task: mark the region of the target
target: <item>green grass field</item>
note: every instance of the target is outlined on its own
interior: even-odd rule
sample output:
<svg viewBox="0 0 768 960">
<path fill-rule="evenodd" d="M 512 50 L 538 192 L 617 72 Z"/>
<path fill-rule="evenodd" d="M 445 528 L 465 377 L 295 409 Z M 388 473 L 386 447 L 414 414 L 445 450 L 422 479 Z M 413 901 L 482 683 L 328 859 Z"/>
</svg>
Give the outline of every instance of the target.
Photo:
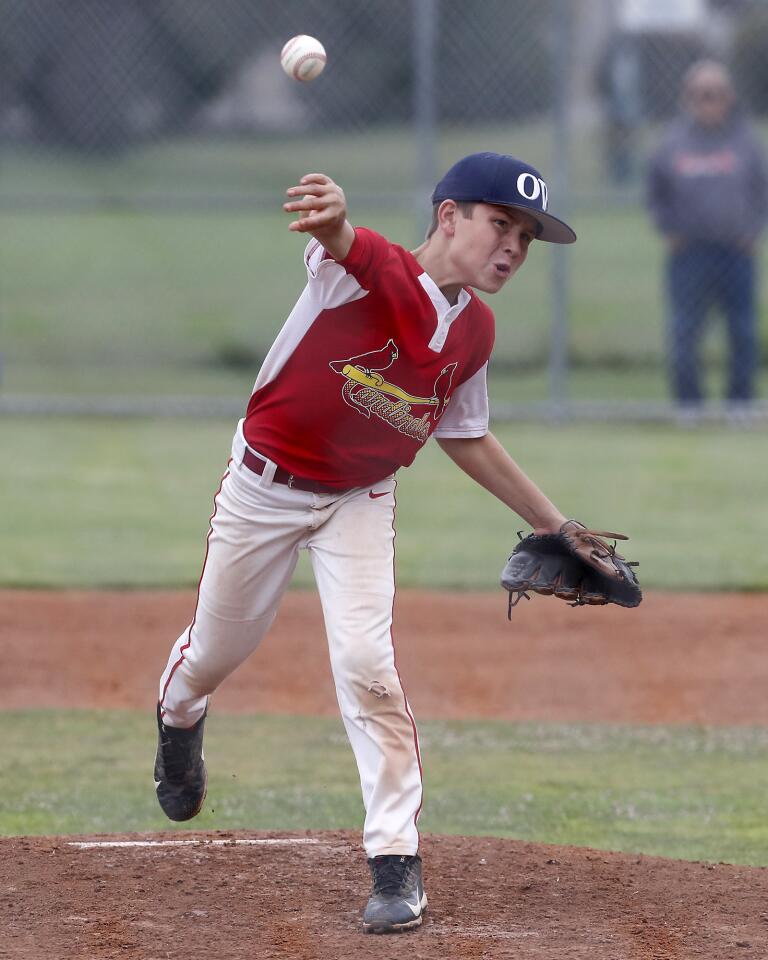
<svg viewBox="0 0 768 960">
<path fill-rule="evenodd" d="M 41 153 L 6 155 L 0 187 L 0 200 L 11 202 L 0 231 L 2 389 L 7 392 L 100 392 L 114 384 L 122 393 L 243 393 L 304 283 L 301 239 L 288 233 L 280 205 L 286 185 L 308 164 L 333 171 L 354 198 L 350 215 L 409 247 L 419 241 L 427 215 L 407 189 L 415 163 L 413 140 L 405 132 L 381 130 L 362 141 L 360 137 L 319 139 L 307 154 L 282 140 L 220 144 L 172 143 L 131 151 L 110 163 Z M 664 353 L 661 246 L 642 208 L 624 205 L 574 210 L 572 218 L 580 238 L 568 257 L 571 284 L 570 351 L 575 365 L 574 396 L 603 398 L 616 396 L 656 399 L 666 395 L 661 369 Z M 525 268 L 492 303 L 499 320 L 495 361 L 505 372 L 500 399 L 538 399 L 545 394 L 551 303 L 551 246 L 535 244 Z M 548 148 L 547 131 L 535 126 L 511 130 L 489 129 L 445 131 L 440 143 L 441 164 L 485 142 L 490 148 L 525 153 L 544 166 Z M 580 143 L 575 160 L 580 184 L 596 186 L 594 144 L 585 153 Z M 67 197 L 76 205 L 66 213 L 48 205 L 24 208 L 24 198 Z M 768 269 L 762 270 L 763 340 L 768 345 Z M 722 353 L 722 331 L 714 329 L 707 351 L 716 368 Z M 374 205 L 359 198 L 372 194 L 371 182 L 379 193 L 394 192 L 400 201 Z M 136 196 L 150 197 L 142 213 L 129 208 Z M 95 204 L 82 210 L 76 203 L 83 198 Z M 217 208 L 216 197 L 231 201 Z M 168 198 L 180 204 L 169 211 Z"/>
<path fill-rule="evenodd" d="M 425 773 L 425 805 L 420 827 L 424 832 L 466 835 L 490 835 L 697 859 L 768 866 L 768 832 L 763 803 L 768 786 L 768 735 L 765 730 L 740 729 L 646 728 L 432 721 L 420 724 Z M 192 822 L 175 826 L 165 819 L 155 801 L 151 773 L 156 735 L 151 714 L 72 712 L 3 713 L 4 746 L 0 767 L 4 787 L 0 800 L 0 835 L 59 834 L 189 829 L 316 830 L 361 827 L 362 811 L 357 773 L 340 721 L 297 717 L 211 716 L 206 733 L 206 750 L 210 771 L 209 793 L 203 812 Z"/>
<path fill-rule="evenodd" d="M 128 373 L 135 370 L 139 384 L 152 368 L 161 382 L 168 373 L 183 385 L 181 392 L 196 393 L 196 374 L 238 363 L 254 378 L 260 361 L 292 306 L 304 282 L 301 241 L 287 232 L 285 218 L 277 212 L 213 217 L 105 213 L 61 215 L 6 215 L 0 237 L 0 264 L 4 272 L 2 304 L 6 391 L 46 390 L 46 371 L 55 381 L 63 375 L 76 387 L 78 377 L 108 376 L 116 369 L 123 388 L 136 393 Z M 606 371 L 659 364 L 664 352 L 661 296 L 659 288 L 660 250 L 640 211 L 626 210 L 579 216 L 580 241 L 570 255 L 572 302 L 570 345 L 575 364 L 601 362 Z M 546 365 L 549 339 L 551 250 L 543 245 L 534 247 L 523 270 L 492 303 L 497 319 L 496 364 L 515 370 Z M 362 209 L 356 218 L 407 245 L 416 242 L 414 227 L 404 214 Z M 722 336 L 714 330 L 708 350 L 713 359 L 720 355 Z"/>
<path fill-rule="evenodd" d="M 23 148 L 5 149 L 0 199 L 39 206 L 41 196 L 126 207 L 138 199 L 206 204 L 278 193 L 288 185 L 284 178 L 316 169 L 332 174 L 350 196 L 393 195 L 403 198 L 414 183 L 417 166 L 417 141 L 411 128 L 400 126 L 379 126 L 344 132 L 335 130 L 325 135 L 319 130 L 308 136 L 305 129 L 297 129 L 295 136 L 261 135 L 252 138 L 196 140 L 188 137 L 138 145 L 112 157 Z M 461 156 L 479 149 L 516 153 L 545 170 L 553 139 L 549 122 L 442 127 L 437 144 L 437 163 L 443 170 Z M 585 143 L 590 159 L 579 156 L 580 172 L 595 186 L 593 144 Z"/>
<path fill-rule="evenodd" d="M 3 504 L 0 586 L 85 586 L 150 587 L 191 586 L 197 582 L 212 499 L 227 461 L 233 424 L 225 421 L 48 419 L 0 419 L 0 448 L 6 452 L 0 471 L 0 498 Z M 645 587 L 668 589 L 765 589 L 768 584 L 768 519 L 763 500 L 766 453 L 761 432 L 720 428 L 681 431 L 672 427 L 507 425 L 498 425 L 497 434 L 521 465 L 568 515 L 631 535 L 630 555 L 641 562 L 639 573 Z M 400 585 L 495 589 L 502 564 L 524 523 L 460 472 L 435 444 L 429 444 L 411 468 L 401 471 L 398 489 L 398 575 Z M 296 583 L 311 583 L 308 565 L 301 566 Z"/>
</svg>

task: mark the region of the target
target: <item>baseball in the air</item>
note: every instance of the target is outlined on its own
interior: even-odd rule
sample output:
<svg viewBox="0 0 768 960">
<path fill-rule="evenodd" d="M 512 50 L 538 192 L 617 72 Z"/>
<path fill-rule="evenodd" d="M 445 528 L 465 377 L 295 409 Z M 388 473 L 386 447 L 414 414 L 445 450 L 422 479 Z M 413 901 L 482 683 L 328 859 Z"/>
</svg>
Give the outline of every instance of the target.
<svg viewBox="0 0 768 960">
<path fill-rule="evenodd" d="M 317 78 L 324 69 L 326 62 L 326 53 L 322 43 L 315 38 L 307 35 L 298 35 L 287 41 L 282 50 L 280 60 L 283 69 L 287 75 L 298 81 L 308 82 Z"/>
</svg>

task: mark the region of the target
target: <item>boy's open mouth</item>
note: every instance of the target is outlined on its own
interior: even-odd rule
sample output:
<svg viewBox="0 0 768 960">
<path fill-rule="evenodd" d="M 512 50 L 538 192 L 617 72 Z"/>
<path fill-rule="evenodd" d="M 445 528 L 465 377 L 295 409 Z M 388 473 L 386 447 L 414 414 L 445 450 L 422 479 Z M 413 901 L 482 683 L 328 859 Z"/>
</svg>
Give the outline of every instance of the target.
<svg viewBox="0 0 768 960">
<path fill-rule="evenodd" d="M 505 263 L 495 263 L 494 266 L 498 274 L 505 276 L 509 276 L 511 269 L 510 265 Z"/>
</svg>

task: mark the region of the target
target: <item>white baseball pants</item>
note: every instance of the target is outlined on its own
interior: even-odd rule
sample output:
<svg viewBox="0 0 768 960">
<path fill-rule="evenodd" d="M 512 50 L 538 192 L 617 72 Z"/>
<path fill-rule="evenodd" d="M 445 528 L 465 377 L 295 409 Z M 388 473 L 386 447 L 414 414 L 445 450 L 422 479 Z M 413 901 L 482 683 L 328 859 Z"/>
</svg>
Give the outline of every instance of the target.
<svg viewBox="0 0 768 960">
<path fill-rule="evenodd" d="M 393 642 L 395 478 L 391 477 L 374 486 L 339 493 L 313 494 L 270 482 L 275 467 L 270 461 L 261 477 L 242 464 L 245 443 L 238 430 L 228 471 L 215 498 L 194 619 L 175 644 L 160 683 L 160 704 L 168 726 L 190 727 L 204 714 L 208 698 L 222 681 L 254 651 L 271 625 L 296 564 L 299 549 L 308 549 L 321 600 L 339 709 L 358 765 L 366 814 L 363 841 L 368 856 L 417 853 L 419 839 L 416 824 L 423 794 L 417 732 L 396 666 Z"/>
</svg>

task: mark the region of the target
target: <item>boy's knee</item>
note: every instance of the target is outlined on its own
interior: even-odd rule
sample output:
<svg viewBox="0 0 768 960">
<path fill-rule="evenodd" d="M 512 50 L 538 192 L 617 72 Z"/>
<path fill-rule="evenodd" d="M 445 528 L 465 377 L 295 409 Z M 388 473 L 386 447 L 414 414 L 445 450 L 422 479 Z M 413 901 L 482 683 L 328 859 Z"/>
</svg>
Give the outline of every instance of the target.
<svg viewBox="0 0 768 960">
<path fill-rule="evenodd" d="M 347 645 L 334 656 L 334 672 L 337 683 L 346 684 L 353 688 L 357 698 L 374 696 L 377 700 L 390 696 L 394 690 L 399 689 L 399 679 L 395 670 L 391 646 L 386 653 L 375 649 L 371 649 L 364 643 Z"/>
</svg>

